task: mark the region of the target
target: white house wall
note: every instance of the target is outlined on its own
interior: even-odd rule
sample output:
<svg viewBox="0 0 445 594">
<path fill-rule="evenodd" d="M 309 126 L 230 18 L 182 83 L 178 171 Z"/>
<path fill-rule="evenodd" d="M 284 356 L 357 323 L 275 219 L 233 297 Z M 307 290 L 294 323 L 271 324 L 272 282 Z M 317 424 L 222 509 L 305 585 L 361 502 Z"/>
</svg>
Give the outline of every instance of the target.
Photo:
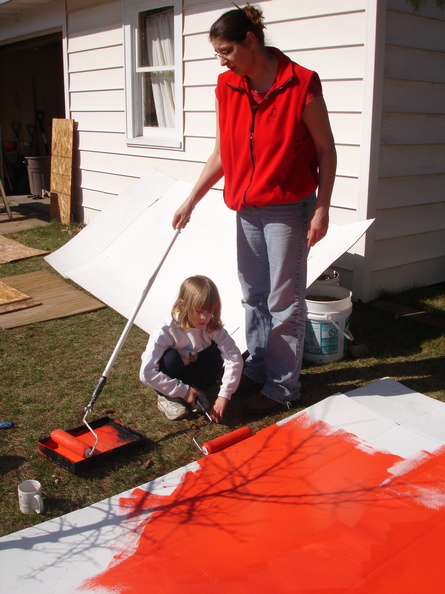
<svg viewBox="0 0 445 594">
<path fill-rule="evenodd" d="M 382 288 L 397 291 L 415 285 L 422 286 L 443 281 L 445 277 L 445 109 L 445 13 L 438 11 L 430 1 L 420 14 L 413 14 L 403 0 L 389 0 L 386 18 L 386 35 L 380 157 L 372 265 L 372 293 L 377 296 Z"/>
<path fill-rule="evenodd" d="M 445 177 L 443 136 L 445 95 L 444 15 L 429 2 L 421 15 L 413 15 L 403 0 L 258 0 L 266 19 L 266 39 L 301 64 L 320 73 L 338 152 L 338 171 L 332 199 L 331 220 L 338 225 L 376 216 L 376 222 L 361 241 L 336 263 L 343 283 L 352 288 L 357 299 L 370 300 L 383 288 L 398 289 L 414 281 L 421 285 L 444 280 L 445 260 L 445 239 L 437 221 L 443 219 Z M 88 222 L 125 188 L 152 167 L 193 184 L 213 146 L 215 128 L 214 87 L 221 68 L 207 39 L 211 23 L 230 7 L 230 1 L 183 0 L 183 60 L 184 143 L 182 149 L 154 148 L 126 144 L 125 67 L 122 1 L 66 0 L 66 16 L 63 2 L 56 0 L 12 19 L 3 19 L 0 25 L 0 41 L 9 35 L 11 41 L 51 29 L 66 31 L 67 116 L 76 121 L 76 156 L 74 185 L 75 217 Z"/>
</svg>

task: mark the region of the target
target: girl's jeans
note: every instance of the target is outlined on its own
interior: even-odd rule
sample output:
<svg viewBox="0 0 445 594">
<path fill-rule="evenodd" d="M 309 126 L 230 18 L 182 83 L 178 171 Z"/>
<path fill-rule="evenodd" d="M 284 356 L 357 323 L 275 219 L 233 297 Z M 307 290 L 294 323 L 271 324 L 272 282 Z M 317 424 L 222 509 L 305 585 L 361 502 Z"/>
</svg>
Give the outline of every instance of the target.
<svg viewBox="0 0 445 594">
<path fill-rule="evenodd" d="M 237 237 L 238 273 L 242 290 L 246 321 L 246 340 L 249 353 L 244 372 L 248 377 L 264 385 L 260 392 L 273 399 L 289 405 L 300 398 L 300 374 L 303 354 L 305 331 L 305 307 L 307 260 L 308 253 L 307 242 L 308 225 L 315 208 L 315 193 L 298 202 L 254 208 L 249 207 L 237 212 Z"/>
<path fill-rule="evenodd" d="M 221 378 L 223 371 L 223 361 L 219 349 L 213 340 L 211 346 L 198 353 L 196 361 L 185 365 L 177 350 L 171 347 L 167 349 L 160 359 L 160 370 L 170 377 L 181 380 L 182 382 L 199 390 L 208 390 L 215 382 Z"/>
</svg>

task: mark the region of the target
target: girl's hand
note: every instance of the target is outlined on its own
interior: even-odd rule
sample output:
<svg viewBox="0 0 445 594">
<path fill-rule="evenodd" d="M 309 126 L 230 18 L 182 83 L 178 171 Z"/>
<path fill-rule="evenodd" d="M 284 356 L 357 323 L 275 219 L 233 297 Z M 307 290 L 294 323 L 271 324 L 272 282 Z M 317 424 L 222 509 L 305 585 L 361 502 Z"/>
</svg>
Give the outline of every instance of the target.
<svg viewBox="0 0 445 594">
<path fill-rule="evenodd" d="M 225 398 L 221 397 L 217 397 L 211 410 L 209 414 L 214 422 L 218 423 L 222 421 L 224 413 L 229 401 Z"/>
<path fill-rule="evenodd" d="M 196 398 L 200 395 L 200 392 L 194 388 L 190 386 L 184 398 L 185 401 L 193 406 L 195 406 L 196 402 Z"/>
</svg>

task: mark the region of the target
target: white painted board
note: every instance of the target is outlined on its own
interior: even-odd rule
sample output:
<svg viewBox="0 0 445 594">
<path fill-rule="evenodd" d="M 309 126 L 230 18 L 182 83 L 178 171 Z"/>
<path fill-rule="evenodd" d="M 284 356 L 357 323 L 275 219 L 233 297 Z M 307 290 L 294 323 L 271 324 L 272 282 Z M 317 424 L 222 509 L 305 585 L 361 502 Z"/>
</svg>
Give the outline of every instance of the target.
<svg viewBox="0 0 445 594">
<path fill-rule="evenodd" d="M 171 224 L 174 213 L 190 192 L 192 186 L 153 169 L 124 191 L 82 231 L 63 247 L 46 257 L 46 261 L 63 276 L 71 279 L 93 295 L 128 319 L 134 311 L 146 284 L 162 257 L 174 234 Z M 243 352 L 246 348 L 244 329 L 244 311 L 241 304 L 241 293 L 237 276 L 235 212 L 226 207 L 220 193 L 211 190 L 195 209 L 191 221 L 180 234 L 158 275 L 134 323 L 148 333 L 170 316 L 170 312 L 181 282 L 188 276 L 202 274 L 211 278 L 219 288 L 223 305 L 222 316 L 225 326 Z M 331 225 L 325 238 L 309 251 L 307 287 L 360 238 L 373 221 L 369 220 L 342 226 Z"/>
</svg>

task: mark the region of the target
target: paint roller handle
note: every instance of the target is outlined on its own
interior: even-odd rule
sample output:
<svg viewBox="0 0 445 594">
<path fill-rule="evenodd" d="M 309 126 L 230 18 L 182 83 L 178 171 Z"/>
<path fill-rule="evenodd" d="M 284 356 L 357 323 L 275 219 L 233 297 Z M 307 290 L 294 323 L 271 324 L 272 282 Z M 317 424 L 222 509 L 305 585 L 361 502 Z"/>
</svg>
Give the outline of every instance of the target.
<svg viewBox="0 0 445 594">
<path fill-rule="evenodd" d="M 213 421 L 211 417 L 208 412 L 208 409 L 204 402 L 200 396 L 196 396 L 196 408 L 203 414 L 207 417 L 210 422 L 214 422 Z"/>
<path fill-rule="evenodd" d="M 89 403 L 85 408 L 86 413 L 87 412 L 91 412 L 95 403 L 97 399 L 101 393 L 105 385 L 107 378 L 107 377 L 102 375 L 99 380 L 94 391 L 91 399 Z"/>
</svg>

